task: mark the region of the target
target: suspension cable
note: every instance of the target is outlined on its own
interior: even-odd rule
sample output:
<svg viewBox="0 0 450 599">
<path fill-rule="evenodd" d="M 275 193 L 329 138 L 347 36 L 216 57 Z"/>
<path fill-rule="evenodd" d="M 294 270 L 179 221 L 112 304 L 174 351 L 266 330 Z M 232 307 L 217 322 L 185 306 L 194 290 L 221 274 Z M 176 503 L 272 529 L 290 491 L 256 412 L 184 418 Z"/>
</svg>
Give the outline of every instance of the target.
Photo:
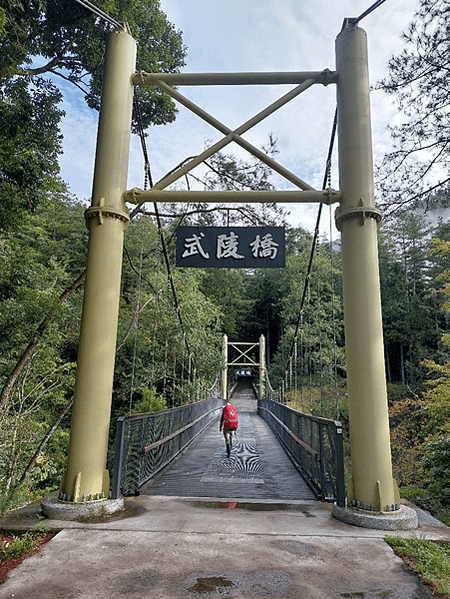
<svg viewBox="0 0 450 599">
<path fill-rule="evenodd" d="M 308 265 L 300 306 L 299 314 L 297 320 L 293 339 L 288 359 L 292 356 L 295 346 L 295 340 L 297 339 L 302 317 L 303 310 L 309 283 L 314 255 L 319 233 L 319 228 L 323 205 L 324 204 L 319 204 L 318 212 L 313 237 Z M 337 126 L 337 107 L 336 107 L 332 129 L 326 164 L 322 188 L 325 189 L 330 186 L 331 178 L 331 162 L 335 139 Z"/>
<path fill-rule="evenodd" d="M 147 145 L 145 139 L 145 133 L 143 125 L 142 113 L 140 103 L 136 94 L 135 94 L 133 98 L 133 102 L 136 116 L 137 126 L 137 130 L 140 141 L 144 159 L 144 190 L 147 190 L 147 186 L 153 187 L 153 181 L 151 171 L 150 161 L 148 153 Z"/>
<path fill-rule="evenodd" d="M 316 312 L 317 316 L 318 338 L 319 348 L 319 369 L 320 373 L 319 377 L 320 381 L 320 390 L 321 412 L 322 418 L 324 415 L 324 401 L 323 378 L 323 355 L 322 330 L 321 309 L 322 311 L 321 300 L 321 278 L 319 248 L 319 240 L 317 240 L 316 249 L 315 251 L 316 255 L 317 288 L 317 308 Z"/>
<path fill-rule="evenodd" d="M 134 390 L 136 360 L 137 348 L 137 341 L 139 326 L 139 312 L 141 297 L 142 274 L 143 260 L 143 249 L 145 226 L 145 220 L 143 217 L 142 221 L 141 242 L 140 249 L 139 270 L 137 296 L 136 302 L 137 302 L 136 310 L 137 314 L 136 318 L 133 350 L 132 369 L 130 385 L 129 409 L 129 413 L 131 416 L 132 409 Z"/>
<path fill-rule="evenodd" d="M 123 28 L 123 24 L 120 23 L 111 17 L 105 12 L 96 6 L 89 0 L 74 0 L 82 6 L 98 16 L 116 28 Z"/>
<path fill-rule="evenodd" d="M 153 202 L 154 212 L 157 224 L 159 238 L 166 267 L 168 280 L 172 294 L 176 314 L 183 336 L 188 355 L 193 359 L 193 355 L 188 341 L 176 291 L 169 259 L 160 215 L 157 202 Z M 138 99 L 135 95 L 135 101 L 137 126 L 137 130 L 140 140 L 145 163 L 145 185 L 148 183 L 152 188 L 153 182 L 151 172 L 150 163 L 142 120 L 142 116 Z M 196 374 L 196 369 L 194 365 L 194 371 Z"/>
<path fill-rule="evenodd" d="M 382 4 L 386 1 L 384 0 L 377 0 L 376 2 L 365 11 L 358 17 L 354 18 L 349 18 L 348 21 L 353 24 L 356 24 L 372 12 Z"/>
<path fill-rule="evenodd" d="M 318 246 L 319 228 L 322 212 L 323 204 L 320 204 L 319 207 L 313 237 L 307 271 L 305 278 L 304 286 L 300 306 L 299 314 L 297 320 L 294 334 L 289 355 L 287 359 L 286 373 L 295 350 L 300 328 L 303 326 L 303 312 L 305 300 L 309 289 L 310 279 L 314 255 Z M 324 175 L 322 189 L 328 189 L 331 185 L 331 173 L 332 157 L 337 127 L 337 108 L 336 106 L 333 122 Z M 321 382 L 321 402 L 323 411 L 322 384 Z M 320 360 L 322 360 L 322 351 L 320 347 Z M 312 392 L 310 380 L 310 396 Z M 309 398 L 312 406 L 312 397 Z M 310 375 L 311 380 L 311 368 L 309 368 Z"/>
<path fill-rule="evenodd" d="M 338 388 L 337 365 L 337 344 L 336 321 L 335 291 L 334 278 L 333 242 L 333 230 L 332 211 L 330 205 L 329 210 L 329 223 L 330 239 L 329 243 L 330 261 L 331 296 L 333 332 L 333 348 L 334 370 L 333 368 L 335 397 L 336 405 L 336 420 L 340 420 L 339 407 L 339 393 Z"/>
</svg>

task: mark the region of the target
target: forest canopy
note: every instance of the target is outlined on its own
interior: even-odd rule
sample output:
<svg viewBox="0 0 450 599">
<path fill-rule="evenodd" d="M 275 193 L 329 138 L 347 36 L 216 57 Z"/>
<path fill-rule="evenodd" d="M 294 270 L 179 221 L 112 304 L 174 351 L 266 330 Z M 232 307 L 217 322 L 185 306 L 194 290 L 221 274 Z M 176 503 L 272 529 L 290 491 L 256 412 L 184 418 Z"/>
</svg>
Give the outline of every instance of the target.
<svg viewBox="0 0 450 599">
<path fill-rule="evenodd" d="M 61 121 L 63 114 L 61 107 L 62 95 L 58 82 L 69 82 L 80 90 L 90 108 L 99 109 L 106 38 L 111 29 L 110 25 L 73 0 L 7 0 L 0 8 L 0 128 L 3 134 L 0 139 L 0 231 L 16 226 L 25 215 L 51 194 L 63 190 L 64 184 L 59 177 L 58 157 L 62 150 Z M 175 72 L 183 66 L 186 52 L 180 32 L 168 21 L 157 0 L 142 0 L 130 2 L 123 0 L 112 2 L 100 0 L 96 5 L 120 22 L 128 22 L 134 36 L 137 41 L 137 68 L 157 72 Z M 176 109 L 171 99 L 156 88 L 138 92 L 142 123 L 144 127 L 172 122 L 176 115 Z"/>
<path fill-rule="evenodd" d="M 408 29 L 403 35 L 404 49 L 389 60 L 388 75 L 377 85 L 393 98 L 403 117 L 401 124 L 390 127 L 394 149 L 386 154 L 380 165 L 378 176 L 378 184 L 382 193 L 381 203 L 386 215 L 399 208 L 411 205 L 427 209 L 443 203 L 448 206 L 448 192 L 450 184 L 450 136 L 449 129 L 450 113 L 448 72 L 450 51 L 450 2 L 446 0 L 420 0 L 420 4 Z"/>
</svg>

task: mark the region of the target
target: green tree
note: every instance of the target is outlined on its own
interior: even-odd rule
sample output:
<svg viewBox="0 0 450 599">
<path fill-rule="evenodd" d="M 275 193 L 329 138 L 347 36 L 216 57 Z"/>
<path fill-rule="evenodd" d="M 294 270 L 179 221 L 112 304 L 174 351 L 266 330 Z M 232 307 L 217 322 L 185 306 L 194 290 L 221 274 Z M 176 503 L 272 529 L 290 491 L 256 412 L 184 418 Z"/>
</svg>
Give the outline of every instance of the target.
<svg viewBox="0 0 450 599">
<path fill-rule="evenodd" d="M 32 78 L 52 75 L 71 82 L 82 90 L 90 107 L 98 109 L 100 105 L 104 54 L 107 36 L 111 29 L 110 24 L 98 18 L 90 11 L 72 0 L 14 1 L 7 0 L 3 18 L 6 22 L 2 31 L 2 43 L 0 57 L 0 78 L 7 80 L 14 76 Z M 137 42 L 137 69 L 153 72 L 174 72 L 183 66 L 186 51 L 182 43 L 181 33 L 175 29 L 161 10 L 159 0 L 114 1 L 100 0 L 95 5 L 118 22 L 127 22 Z M 176 112 L 172 101 L 155 88 L 142 94 L 141 109 L 144 127 L 153 124 L 163 124 L 174 120 Z"/>
<path fill-rule="evenodd" d="M 449 358 L 450 336 L 446 331 L 442 336 L 441 340 L 442 344 L 447 350 L 445 357 L 440 362 L 430 359 L 424 359 L 424 365 L 428 370 L 427 390 L 424 396 L 430 416 L 432 420 L 432 436 L 450 435 L 450 429 L 448 425 L 448 417 L 450 414 L 450 362 Z M 437 276 L 437 280 L 443 285 L 442 289 L 445 299 L 443 306 L 444 310 L 448 313 L 450 309 L 450 270 L 446 268 Z M 432 253 L 436 255 L 445 256 L 450 254 L 450 240 L 434 239 L 433 244 L 434 248 Z"/>
<path fill-rule="evenodd" d="M 0 12 L 0 125 L 2 132 L 0 143 L 0 230 L 17 226 L 25 213 L 36 208 L 39 202 L 62 185 L 58 178 L 58 156 L 61 152 L 60 120 L 63 114 L 59 106 L 63 96 L 55 83 L 59 80 L 72 83 L 82 92 L 89 107 L 99 110 L 106 39 L 111 27 L 109 23 L 97 18 L 88 10 L 72 0 L 15 1 L 5 0 Z M 96 5 L 118 21 L 129 22 L 132 33 L 138 41 L 137 52 L 137 69 L 160 72 L 178 71 L 184 64 L 185 51 L 180 34 L 168 21 L 157 0 L 119 0 L 112 2 L 101 0 Z M 147 90 L 138 90 L 143 127 L 174 121 L 176 113 L 175 106 L 169 97 L 154 87 Z"/>
<path fill-rule="evenodd" d="M 182 329 L 175 307 L 175 300 L 168 278 L 167 268 L 161 249 L 158 230 L 152 218 L 143 216 L 132 222 L 126 236 L 126 251 L 122 279 L 123 283 L 121 307 L 119 313 L 118 350 L 116 360 L 115 384 L 113 399 L 113 417 L 125 415 L 134 403 L 134 390 L 140 387 L 151 389 L 165 398 L 168 407 L 181 404 L 190 399 L 188 391 L 189 351 L 191 352 L 191 383 L 195 366 L 197 376 L 207 386 L 211 384 L 220 367 L 221 339 L 219 309 L 212 298 L 208 298 L 202 290 L 202 274 L 196 269 L 178 269 L 171 273 L 183 325 Z M 170 223 L 163 232 L 166 240 L 166 250 L 172 255 L 174 251 L 174 241 L 170 236 L 172 227 Z"/>
<path fill-rule="evenodd" d="M 434 317 L 437 307 L 430 292 L 429 259 L 429 236 L 432 228 L 425 225 L 422 218 L 416 213 L 411 211 L 399 210 L 388 222 L 382 230 L 380 237 L 380 276 L 388 381 L 413 385 L 423 377 L 420 364 L 422 360 L 437 343 L 439 338 L 434 325 Z"/>
<path fill-rule="evenodd" d="M 403 273 L 402 264 L 399 258 L 393 241 L 390 235 L 382 232 L 379 237 L 379 259 L 380 281 L 383 321 L 383 332 L 385 349 L 386 373 L 388 382 L 399 381 L 405 384 L 405 364 L 404 349 L 408 344 L 408 332 L 407 305 L 405 301 L 407 294 L 405 277 Z"/>
<path fill-rule="evenodd" d="M 33 85 L 29 79 L 22 78 L 15 81 L 9 80 L 0 86 L 0 127 L 2 134 L 0 141 L 0 231 L 17 227 L 26 213 L 30 212 L 46 199 L 49 194 L 63 190 L 64 186 L 58 178 L 59 169 L 58 157 L 62 150 L 62 138 L 59 127 L 63 112 L 58 106 L 62 98 L 61 94 L 51 82 L 38 77 Z"/>
<path fill-rule="evenodd" d="M 444 505 L 448 506 L 450 502 L 450 437 L 442 437 L 435 441 L 429 443 L 426 447 L 426 454 L 422 462 L 422 468 L 428 484 L 428 493 Z"/>
<path fill-rule="evenodd" d="M 242 324 L 247 320 L 253 301 L 249 295 L 251 291 L 251 278 L 242 269 L 205 269 L 201 276 L 200 290 L 219 307 L 221 315 L 221 331 L 228 336 L 230 340 L 239 341 L 243 341 L 247 340 Z"/>
<path fill-rule="evenodd" d="M 450 176 L 448 165 L 450 150 L 450 138 L 448 130 L 449 113 L 448 94 L 448 57 L 450 49 L 450 40 L 448 34 L 448 24 L 450 16 L 450 5 L 448 0 L 420 0 L 420 5 L 408 30 L 403 36 L 405 43 L 403 51 L 389 60 L 389 74 L 378 86 L 394 97 L 398 107 L 405 117 L 402 124 L 389 128 L 396 148 L 385 156 L 379 172 L 379 185 L 383 193 L 382 205 L 386 215 L 401 206 L 412 203 L 426 205 L 435 195 L 436 190 L 448 187 Z"/>
<path fill-rule="evenodd" d="M 144 387 L 140 387 L 137 391 L 141 398 L 139 402 L 135 403 L 135 404 L 131 412 L 137 414 L 158 412 L 167 409 L 166 401 L 162 395 L 156 395 L 155 388 L 149 389 Z"/>
<path fill-rule="evenodd" d="M 77 260 L 84 259 L 87 238 L 82 218 L 83 207 L 61 197 L 38 207 L 33 219 L 23 224 L 19 231 L 4 236 L 0 243 L 0 253 L 4 267 L 0 274 L 0 324 L 3 334 L 0 339 L 0 384 L 5 391 L 0 407 L 0 494 L 5 505 L 12 500 L 19 503 L 34 496 L 37 489 L 44 489 L 56 485 L 64 466 L 68 440 L 68 422 L 65 418 L 70 406 L 74 380 L 77 341 L 81 308 L 81 295 L 74 293 L 62 304 L 58 301 L 77 270 Z M 28 342 L 28 360 L 13 378 L 9 376 Z M 29 343 L 44 320 L 46 324 L 42 331 L 39 344 Z M 53 319 L 47 320 L 50 312 Z"/>
<path fill-rule="evenodd" d="M 310 261 L 312 236 L 301 228 L 288 231 L 286 266 L 284 270 L 273 273 L 261 273 L 255 277 L 255 289 L 260 293 L 254 307 L 255 312 L 254 321 L 260 316 L 261 332 L 265 333 L 265 325 L 272 338 L 276 335 L 276 342 L 269 347 L 272 351 L 269 372 L 272 387 L 284 386 L 285 398 L 299 406 L 303 388 L 315 387 L 314 396 L 320 402 L 318 411 L 324 415 L 328 399 L 333 399 L 331 407 L 332 417 L 336 417 L 337 404 L 336 384 L 345 374 L 340 261 L 335 249 L 327 242 L 316 244 L 311 270 L 308 275 L 308 265 Z M 307 412 L 311 407 L 309 400 L 307 404 L 301 406 Z M 275 322 L 278 329 L 273 329 Z M 271 284 L 267 285 L 267 277 Z"/>
</svg>

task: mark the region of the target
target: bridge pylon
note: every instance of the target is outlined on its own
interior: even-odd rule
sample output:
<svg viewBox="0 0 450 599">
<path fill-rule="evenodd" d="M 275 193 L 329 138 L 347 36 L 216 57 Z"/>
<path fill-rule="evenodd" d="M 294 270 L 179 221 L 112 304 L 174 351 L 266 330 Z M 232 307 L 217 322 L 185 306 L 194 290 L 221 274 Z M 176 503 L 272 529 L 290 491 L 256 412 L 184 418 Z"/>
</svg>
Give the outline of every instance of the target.
<svg viewBox="0 0 450 599">
<path fill-rule="evenodd" d="M 233 342 L 228 340 L 228 336 L 224 333 L 223 340 L 223 362 L 224 364 L 222 374 L 222 399 L 227 400 L 228 367 L 258 369 L 258 389 L 259 397 L 263 398 L 265 394 L 265 336 L 261 335 L 258 342 Z M 229 348 L 234 349 L 235 356 L 230 361 L 229 354 Z"/>
<path fill-rule="evenodd" d="M 110 487 L 109 474 L 106 466 L 118 320 L 124 232 L 130 220 L 122 195 L 126 188 L 131 125 L 133 88 L 132 75 L 135 71 L 136 55 L 136 43 L 130 34 L 126 25 L 110 34 L 107 46 L 101 108 L 98 131 L 92 202 L 86 213 L 86 221 L 89 232 L 87 267 L 79 345 L 71 429 L 67 467 L 60 486 L 59 501 L 69 505 L 85 503 L 93 513 L 96 507 L 92 504 L 109 501 Z"/>
<path fill-rule="evenodd" d="M 336 225 L 341 233 L 344 313 L 352 470 L 352 477 L 347 491 L 348 509 L 361 515 L 393 515 L 400 512 L 399 494 L 392 472 L 383 336 L 377 241 L 377 234 L 382 215 L 375 206 L 374 193 L 367 48 L 366 32 L 348 18 L 336 40 L 339 170 L 341 202 L 335 213 Z"/>
</svg>

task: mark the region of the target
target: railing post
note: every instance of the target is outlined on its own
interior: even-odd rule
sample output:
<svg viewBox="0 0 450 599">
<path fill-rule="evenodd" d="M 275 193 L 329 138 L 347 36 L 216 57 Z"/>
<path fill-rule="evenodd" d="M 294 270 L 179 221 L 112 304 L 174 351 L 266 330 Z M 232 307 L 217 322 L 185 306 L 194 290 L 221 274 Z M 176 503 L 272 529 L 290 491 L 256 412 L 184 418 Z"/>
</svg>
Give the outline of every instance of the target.
<svg viewBox="0 0 450 599">
<path fill-rule="evenodd" d="M 318 423 L 317 421 L 318 440 L 319 461 L 320 477 L 320 485 L 322 492 L 323 499 L 326 500 L 327 496 L 326 492 L 327 488 L 325 482 L 325 474 L 327 462 L 325 458 L 323 427 L 324 427 L 323 423 L 319 421 Z"/>
<path fill-rule="evenodd" d="M 343 438 L 343 432 L 342 425 L 339 421 L 335 421 L 335 457 L 336 479 L 336 502 L 339 507 L 345 507 L 345 482 L 344 461 Z"/>
<path fill-rule="evenodd" d="M 124 431 L 125 427 L 125 417 L 119 417 L 117 421 L 116 430 L 115 452 L 113 474 L 111 490 L 111 495 L 113 499 L 119 498 L 120 494 L 121 473 L 123 460 Z"/>
</svg>

